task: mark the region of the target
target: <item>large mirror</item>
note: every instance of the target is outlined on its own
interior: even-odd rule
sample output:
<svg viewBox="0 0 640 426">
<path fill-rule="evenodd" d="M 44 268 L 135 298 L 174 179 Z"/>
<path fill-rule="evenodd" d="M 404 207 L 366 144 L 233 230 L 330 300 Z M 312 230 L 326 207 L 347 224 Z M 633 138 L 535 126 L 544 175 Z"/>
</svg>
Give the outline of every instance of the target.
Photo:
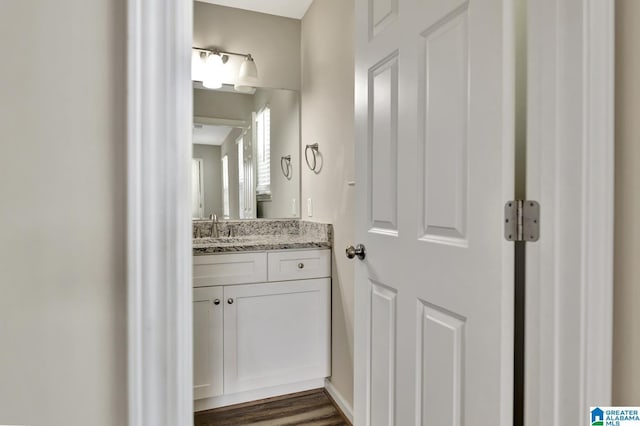
<svg viewBox="0 0 640 426">
<path fill-rule="evenodd" d="M 222 219 L 289 218 L 300 218 L 300 168 L 299 164 L 300 114 L 299 92 L 290 90 L 257 88 L 253 93 L 239 93 L 234 91 L 232 86 L 223 86 L 221 90 L 194 89 L 193 163 L 192 190 L 192 215 L 194 219 L 207 218 L 213 214 Z"/>
</svg>

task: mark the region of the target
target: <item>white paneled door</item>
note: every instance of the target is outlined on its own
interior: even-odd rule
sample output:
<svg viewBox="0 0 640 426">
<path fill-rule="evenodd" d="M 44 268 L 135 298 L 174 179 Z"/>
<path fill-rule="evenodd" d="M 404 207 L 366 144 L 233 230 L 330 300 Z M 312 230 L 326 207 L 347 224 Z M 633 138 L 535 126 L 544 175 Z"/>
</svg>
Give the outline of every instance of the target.
<svg viewBox="0 0 640 426">
<path fill-rule="evenodd" d="M 513 356 L 513 245 L 503 238 L 503 205 L 514 193 L 514 68 L 512 3 L 508 0 L 356 0 L 356 165 L 357 183 L 356 242 L 366 245 L 366 258 L 356 264 L 355 425 L 439 426 L 508 425 L 512 424 Z"/>
</svg>

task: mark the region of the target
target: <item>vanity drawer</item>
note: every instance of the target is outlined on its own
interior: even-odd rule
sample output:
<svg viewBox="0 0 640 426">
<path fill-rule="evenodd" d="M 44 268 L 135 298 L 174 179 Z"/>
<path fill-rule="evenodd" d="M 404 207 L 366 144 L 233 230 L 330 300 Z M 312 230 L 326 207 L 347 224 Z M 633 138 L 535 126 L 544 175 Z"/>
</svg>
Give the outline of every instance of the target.
<svg viewBox="0 0 640 426">
<path fill-rule="evenodd" d="M 193 286 L 196 287 L 263 282 L 267 280 L 267 254 L 263 252 L 260 253 L 218 254 L 206 256 L 193 256 Z"/>
<path fill-rule="evenodd" d="M 268 253 L 268 277 L 269 281 L 280 281 L 327 277 L 331 277 L 331 250 L 327 249 L 319 250 L 292 250 Z"/>
</svg>

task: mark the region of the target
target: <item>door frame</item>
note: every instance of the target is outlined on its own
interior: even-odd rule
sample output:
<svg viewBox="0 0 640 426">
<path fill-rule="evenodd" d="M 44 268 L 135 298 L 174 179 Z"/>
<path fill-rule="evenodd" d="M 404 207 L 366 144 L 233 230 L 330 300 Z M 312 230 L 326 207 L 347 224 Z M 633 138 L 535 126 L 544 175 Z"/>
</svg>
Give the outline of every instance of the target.
<svg viewBox="0 0 640 426">
<path fill-rule="evenodd" d="M 526 244 L 525 426 L 535 426 L 545 423 L 555 426 L 570 424 L 587 424 L 590 406 L 611 404 L 613 308 L 614 137 L 614 0 L 528 0 L 528 64 L 527 197 L 541 203 L 541 238 L 537 243 Z"/>
<path fill-rule="evenodd" d="M 612 285 L 613 257 L 613 0 L 530 0 L 528 9 L 536 19 L 530 23 L 555 22 L 551 32 L 546 24 L 543 37 L 530 37 L 530 49 L 555 70 L 559 52 L 574 48 L 583 54 L 577 70 L 582 79 L 580 117 L 568 123 L 552 121 L 553 126 L 530 134 L 534 143 L 528 153 L 530 162 L 548 164 L 544 171 L 572 170 L 576 163 L 555 148 L 561 142 L 583 161 L 580 167 L 580 202 L 567 209 L 568 200 L 559 201 L 557 188 L 568 183 L 555 173 L 551 182 L 541 170 L 529 174 L 529 197 L 542 201 L 542 239 L 527 248 L 527 283 L 540 297 L 527 307 L 527 321 L 531 326 L 527 349 L 527 394 L 526 425 L 535 426 L 542 417 L 560 426 L 561 411 L 572 410 L 578 418 L 583 418 L 590 403 L 609 404 L 611 396 Z M 192 375 L 192 321 L 190 179 L 191 143 L 192 106 L 192 90 L 190 74 L 193 5 L 191 0 L 128 0 L 127 175 L 128 397 L 129 425 L 189 425 L 193 420 Z M 538 98 L 529 121 L 540 124 L 552 118 L 543 112 L 562 109 L 562 75 L 529 67 L 530 93 L 547 94 Z M 561 273 L 577 273 L 581 296 L 576 310 L 554 311 L 559 315 L 544 319 L 540 308 L 548 302 L 555 306 L 557 292 L 562 292 Z M 580 260 L 564 264 L 558 252 L 560 237 L 576 237 L 554 226 L 572 221 L 581 218 L 580 238 L 576 243 Z M 556 391 L 563 380 L 563 366 L 573 364 L 579 359 L 578 400 L 569 408 Z M 580 338 L 575 344 L 559 339 L 574 331 L 577 323 Z M 582 130 L 579 138 L 561 139 L 577 126 Z M 576 23 L 576 6 L 584 19 Z M 549 331 L 555 338 L 551 340 L 541 338 Z M 565 30 L 578 28 L 578 36 Z"/>
<path fill-rule="evenodd" d="M 192 113 L 192 84 L 190 75 L 193 5 L 192 0 L 127 0 L 128 23 L 127 52 L 127 208 L 128 422 L 130 426 L 169 426 L 193 424 L 192 335 L 192 238 L 190 204 Z"/>
</svg>

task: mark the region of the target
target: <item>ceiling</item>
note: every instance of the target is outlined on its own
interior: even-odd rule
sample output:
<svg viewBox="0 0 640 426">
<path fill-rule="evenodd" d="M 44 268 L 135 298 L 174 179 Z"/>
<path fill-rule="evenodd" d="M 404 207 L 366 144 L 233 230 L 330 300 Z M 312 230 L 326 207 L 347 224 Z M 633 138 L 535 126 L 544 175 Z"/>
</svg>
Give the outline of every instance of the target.
<svg viewBox="0 0 640 426">
<path fill-rule="evenodd" d="M 243 9 L 274 15 L 298 19 L 302 19 L 311 4 L 313 0 L 226 0 L 197 0 L 202 2 Z"/>
<path fill-rule="evenodd" d="M 217 146 L 222 145 L 230 133 L 233 129 L 233 127 L 218 125 L 195 124 L 193 130 L 193 144 L 211 145 L 215 145 Z"/>
</svg>

